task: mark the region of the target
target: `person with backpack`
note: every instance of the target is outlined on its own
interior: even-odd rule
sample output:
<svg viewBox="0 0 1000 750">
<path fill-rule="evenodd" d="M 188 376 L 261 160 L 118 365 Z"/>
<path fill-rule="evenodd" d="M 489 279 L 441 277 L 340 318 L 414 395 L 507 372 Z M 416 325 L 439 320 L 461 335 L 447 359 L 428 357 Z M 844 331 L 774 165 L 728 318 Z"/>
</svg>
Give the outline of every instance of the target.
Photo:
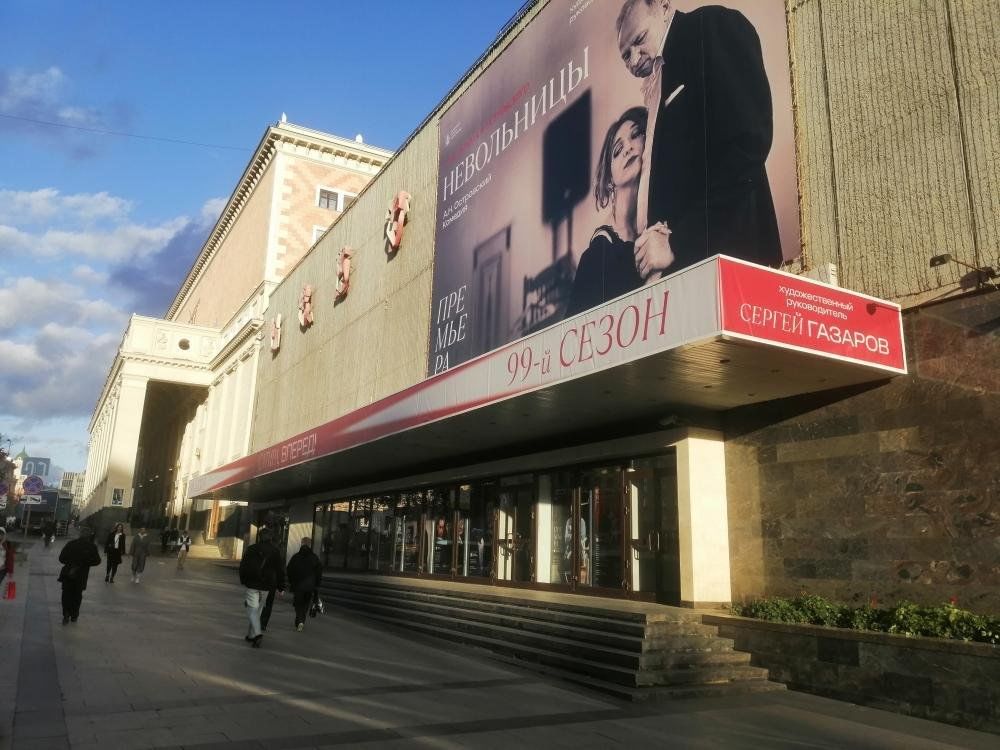
<svg viewBox="0 0 1000 750">
<path fill-rule="evenodd" d="M 293 604 L 295 612 L 295 624 L 296 630 L 301 632 L 304 628 L 305 617 L 307 612 L 321 581 L 322 573 L 322 564 L 319 558 L 311 549 L 312 540 L 308 536 L 301 539 L 301 548 L 289 561 L 287 567 L 288 582 L 293 594 Z"/>
<path fill-rule="evenodd" d="M 244 638 L 255 648 L 260 648 L 263 636 L 261 625 L 261 615 L 268 591 L 274 589 L 283 592 L 285 588 L 285 572 L 281 554 L 273 542 L 273 534 L 270 529 L 265 528 L 260 531 L 257 543 L 250 546 L 244 551 L 239 570 L 240 582 L 246 588 L 244 604 L 249 621 L 248 633 Z"/>
</svg>

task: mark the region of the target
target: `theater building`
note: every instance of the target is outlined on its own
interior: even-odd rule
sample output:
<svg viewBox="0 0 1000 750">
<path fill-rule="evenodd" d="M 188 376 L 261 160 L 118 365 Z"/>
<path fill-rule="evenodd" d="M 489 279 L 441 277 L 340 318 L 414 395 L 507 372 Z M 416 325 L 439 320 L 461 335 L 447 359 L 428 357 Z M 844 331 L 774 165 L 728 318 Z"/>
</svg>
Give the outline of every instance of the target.
<svg viewBox="0 0 1000 750">
<path fill-rule="evenodd" d="M 185 495 L 188 478 L 247 454 L 264 312 L 273 289 L 369 181 L 392 153 L 363 143 L 288 123 L 285 119 L 267 128 L 163 319 L 132 315 L 91 420 L 87 470 L 80 518 L 100 529 L 124 519 L 136 528 L 169 526 L 190 530 L 198 541 L 218 539 L 223 555 L 236 554 L 241 518 L 236 500 L 190 502 Z"/>
<path fill-rule="evenodd" d="M 818 593 L 845 601 L 958 601 L 974 611 L 1000 610 L 1000 491 L 994 469 L 1000 462 L 996 263 L 998 224 L 996 56 L 981 54 L 996 27 L 980 4 L 838 3 L 816 0 L 676 4 L 665 18 L 616 25 L 620 4 L 550 0 L 522 11 L 312 248 L 268 295 L 262 330 L 286 320 L 279 341 L 261 343 L 247 455 L 190 477 L 188 499 L 250 501 L 256 524 L 280 522 L 291 538 L 307 535 L 331 569 L 712 606 L 758 595 Z M 662 65 L 644 62 L 638 27 L 664 41 Z M 312 321 L 290 326 L 307 302 Z"/>
</svg>

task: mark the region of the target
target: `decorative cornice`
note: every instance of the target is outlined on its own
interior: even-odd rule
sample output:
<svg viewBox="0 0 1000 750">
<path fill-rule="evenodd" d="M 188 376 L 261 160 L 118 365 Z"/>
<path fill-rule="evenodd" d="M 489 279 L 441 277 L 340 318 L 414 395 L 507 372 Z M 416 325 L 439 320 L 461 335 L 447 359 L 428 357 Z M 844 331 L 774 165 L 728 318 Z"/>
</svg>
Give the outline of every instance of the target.
<svg viewBox="0 0 1000 750">
<path fill-rule="evenodd" d="M 231 356 L 249 339 L 253 337 L 262 327 L 264 322 L 262 318 L 255 317 L 248 320 L 230 340 L 213 358 L 209 363 L 210 369 L 214 371 Z"/>
</svg>

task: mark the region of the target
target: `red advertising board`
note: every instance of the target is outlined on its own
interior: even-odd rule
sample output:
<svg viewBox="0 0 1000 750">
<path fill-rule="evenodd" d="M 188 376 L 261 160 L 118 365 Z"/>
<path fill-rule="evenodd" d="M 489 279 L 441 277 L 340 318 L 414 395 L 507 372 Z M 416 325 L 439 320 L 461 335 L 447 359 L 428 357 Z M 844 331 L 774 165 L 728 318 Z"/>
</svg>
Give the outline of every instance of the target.
<svg viewBox="0 0 1000 750">
<path fill-rule="evenodd" d="M 802 277 L 774 271 L 728 258 L 719 258 L 719 271 L 721 315 L 724 332 L 875 366 L 901 373 L 907 372 L 899 306 L 876 298 L 833 287 Z"/>
</svg>

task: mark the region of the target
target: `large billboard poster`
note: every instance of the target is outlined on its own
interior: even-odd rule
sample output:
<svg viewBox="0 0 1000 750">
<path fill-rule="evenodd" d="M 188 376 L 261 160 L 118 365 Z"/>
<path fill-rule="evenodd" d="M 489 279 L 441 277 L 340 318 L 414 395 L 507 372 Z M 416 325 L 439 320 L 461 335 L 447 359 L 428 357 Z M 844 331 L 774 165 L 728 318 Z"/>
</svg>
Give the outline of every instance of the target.
<svg viewBox="0 0 1000 750">
<path fill-rule="evenodd" d="M 439 123 L 440 154 L 432 322 L 428 371 L 434 374 L 641 287 L 719 252 L 772 267 L 799 254 L 800 247 L 786 20 L 783 0 L 730 0 L 711 4 L 689 0 L 551 0 L 497 59 L 442 116 Z"/>
</svg>

